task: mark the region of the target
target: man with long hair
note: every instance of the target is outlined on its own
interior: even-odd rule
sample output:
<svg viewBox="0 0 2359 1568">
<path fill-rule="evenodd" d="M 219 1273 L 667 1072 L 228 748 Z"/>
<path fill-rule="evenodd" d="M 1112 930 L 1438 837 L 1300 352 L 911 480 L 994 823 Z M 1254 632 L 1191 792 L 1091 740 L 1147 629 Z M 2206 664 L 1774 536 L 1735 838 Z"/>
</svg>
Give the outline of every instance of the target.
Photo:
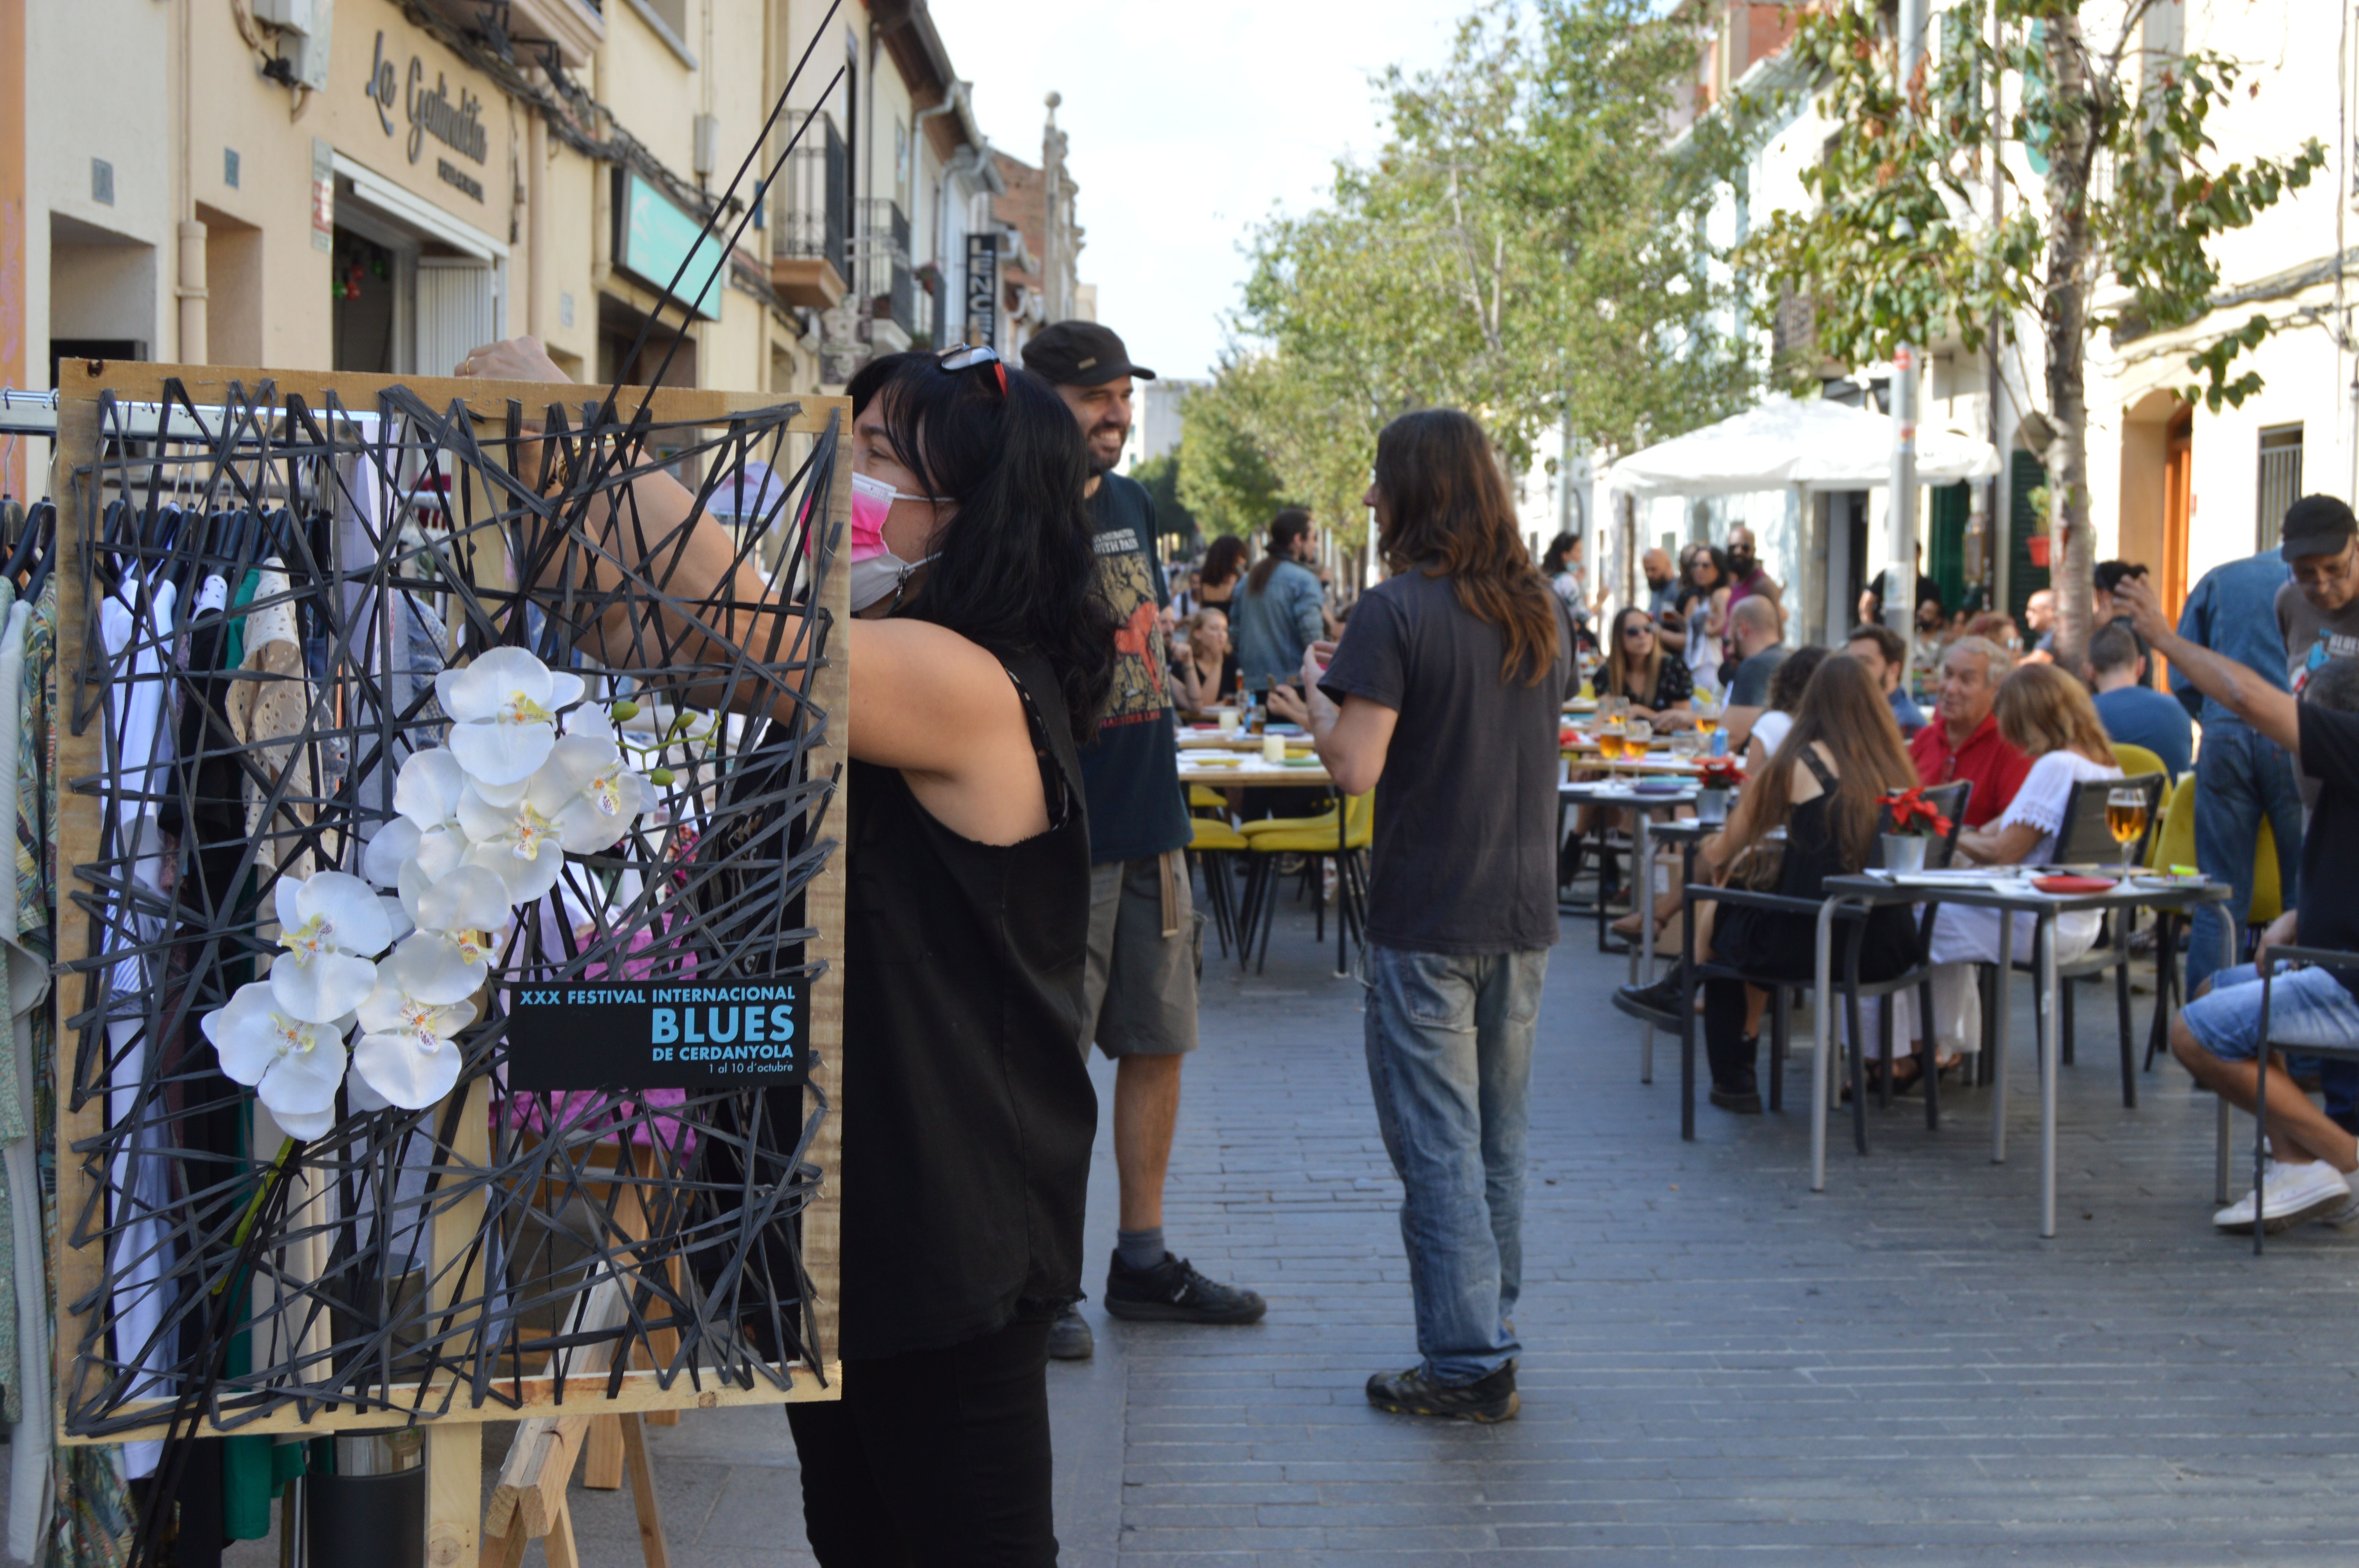
<svg viewBox="0 0 2359 1568">
<path fill-rule="evenodd" d="M 1234 601 L 1231 619 L 1245 684 L 1258 689 L 1293 678 L 1308 645 L 1324 633 L 1323 588 L 1309 563 L 1316 559 L 1317 536 L 1310 512 L 1296 506 L 1279 510 L 1270 526 L 1268 550 L 1248 573 Z"/>
<path fill-rule="evenodd" d="M 1368 1379 L 1369 1401 L 1389 1412 L 1495 1422 L 1516 1413 L 1513 1310 L 1520 1291 L 1522 1206 L 1530 1058 L 1549 949 L 1556 941 L 1557 722 L 1576 676 L 1571 618 L 1523 546 L 1506 476 L 1480 427 L 1462 411 L 1429 410 L 1400 416 L 1380 432 L 1369 492 L 1388 579 L 1361 596 L 1339 647 L 1316 643 L 1301 663 L 1305 699 L 1274 695 L 1272 708 L 1306 723 L 1336 784 L 1350 795 L 1376 791 L 1367 920 L 1365 1052 L 1383 1140 L 1406 1191 L 1401 1217 L 1418 1323 L 1419 1365 Z"/>
</svg>

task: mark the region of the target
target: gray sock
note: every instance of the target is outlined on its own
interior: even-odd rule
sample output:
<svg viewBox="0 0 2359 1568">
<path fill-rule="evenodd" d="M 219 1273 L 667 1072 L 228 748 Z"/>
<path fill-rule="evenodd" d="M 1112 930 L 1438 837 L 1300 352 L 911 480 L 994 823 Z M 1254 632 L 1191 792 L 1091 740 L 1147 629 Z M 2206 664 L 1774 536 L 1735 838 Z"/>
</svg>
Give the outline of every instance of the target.
<svg viewBox="0 0 2359 1568">
<path fill-rule="evenodd" d="M 1142 1271 L 1153 1268 L 1159 1264 L 1167 1254 L 1163 1228 L 1158 1226 L 1140 1230 L 1118 1229 L 1116 1254 L 1126 1267 Z"/>
</svg>

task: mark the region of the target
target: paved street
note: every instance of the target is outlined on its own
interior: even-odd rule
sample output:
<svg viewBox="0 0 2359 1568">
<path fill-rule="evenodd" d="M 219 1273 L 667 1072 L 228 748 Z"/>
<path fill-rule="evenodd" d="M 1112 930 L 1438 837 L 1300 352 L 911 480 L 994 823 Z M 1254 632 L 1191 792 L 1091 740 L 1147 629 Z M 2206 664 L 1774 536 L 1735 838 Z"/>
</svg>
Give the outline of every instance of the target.
<svg viewBox="0 0 2359 1568">
<path fill-rule="evenodd" d="M 2275 1240 L 2267 1259 L 2211 1233 L 2211 1110 L 2173 1067 L 2147 1076 L 2139 1111 L 2120 1109 L 2106 1000 L 2084 992 L 2082 1064 L 2066 1074 L 2061 1236 L 2037 1239 L 2034 1102 L 2019 1073 L 2011 1163 L 1987 1163 L 1987 1095 L 1955 1093 L 1951 1128 L 1929 1137 L 1915 1101 L 1875 1117 L 1873 1158 L 1836 1155 L 1826 1195 L 1807 1193 L 1803 1114 L 1742 1122 L 1703 1107 L 1696 1145 L 1678 1142 L 1674 1054 L 1651 1088 L 1637 1084 L 1635 1029 L 1605 1004 L 1622 961 L 1596 957 L 1588 925 L 1569 923 L 1549 977 L 1536 1077 L 1519 1421 L 1488 1430 L 1419 1423 L 1373 1413 L 1359 1392 L 1366 1373 L 1413 1359 L 1410 1312 L 1393 1210 L 1398 1195 L 1375 1132 L 1360 1053 L 1356 987 L 1332 978 L 1332 947 L 1312 951 L 1307 917 L 1277 931 L 1266 978 L 1208 961 L 1202 1053 L 1190 1066 L 1168 1226 L 1174 1244 L 1214 1275 L 1251 1282 L 1272 1300 L 1267 1321 L 1245 1331 L 1098 1325 L 1098 1360 L 1052 1368 L 1065 1563 L 1094 1568 L 1244 1568 L 1346 1563 L 1424 1568 L 1493 1561 L 1705 1563 L 1775 1553 L 1801 1563 L 2347 1564 L 2359 1540 L 2351 1470 L 2359 1406 L 2347 1346 L 2359 1237 L 2312 1226 Z M 803 1563 L 796 1477 L 782 1420 L 746 1413 L 693 1415 L 656 1440 L 674 1560 L 718 1568 Z M 575 1492 L 586 1564 L 639 1562 L 625 1497 Z M 1091 1253 L 1104 1258 L 1114 1227 L 1110 1160 L 1102 1128 Z"/>
</svg>

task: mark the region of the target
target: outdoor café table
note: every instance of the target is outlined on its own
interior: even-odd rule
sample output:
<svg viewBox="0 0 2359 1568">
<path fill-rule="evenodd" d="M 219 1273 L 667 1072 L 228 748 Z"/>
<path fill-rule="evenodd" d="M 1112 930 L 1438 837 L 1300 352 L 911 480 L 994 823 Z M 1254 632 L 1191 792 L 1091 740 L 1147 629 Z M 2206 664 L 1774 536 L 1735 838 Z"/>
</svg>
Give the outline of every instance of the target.
<svg viewBox="0 0 2359 1568">
<path fill-rule="evenodd" d="M 1682 783 L 1675 789 L 1637 793 L 1625 778 L 1568 782 L 1560 785 L 1560 802 L 1632 809 L 1636 825 L 1634 838 L 1633 881 L 1638 885 L 1633 893 L 1633 908 L 1651 914 L 1651 872 L 1647 870 L 1653 810 L 1693 805 L 1698 790 L 1691 784 Z M 1595 908 L 1599 950 L 1603 953 L 1609 919 L 1602 884 Z M 1651 959 L 1653 946 L 1652 919 L 1640 919 L 1643 952 Z M 1651 1029 L 1647 1045 L 1647 1067 L 1651 1072 Z M 1560 903 L 1560 913 L 1588 913 L 1577 907 L 1568 912 Z M 1630 771 L 1658 771 L 1642 765 Z"/>
<path fill-rule="evenodd" d="M 1861 908 L 1926 902 L 1995 909 L 2000 914 L 1999 952 L 2011 956 L 2014 919 L 2026 914 L 2038 923 L 2034 947 L 2040 1115 L 2040 1236 L 2055 1237 L 2060 991 L 2054 924 L 2060 914 L 2082 910 L 2120 911 L 2149 906 L 2186 914 L 2201 903 L 2228 902 L 2231 888 L 2198 881 L 2125 880 L 2101 892 L 2054 894 L 2040 892 L 2025 877 L 2006 877 L 2006 868 L 1990 869 L 2001 885 L 1891 878 L 1873 873 L 1827 878 L 1817 924 L 1811 1112 L 1811 1191 L 1824 1191 L 1826 1136 L 1831 1088 L 1832 931 L 1836 910 L 1844 904 Z M 1995 1038 L 1993 1085 L 1992 1161 L 2004 1163 L 2006 1149 L 2006 1034 L 2011 962 L 1996 964 Z"/>
<path fill-rule="evenodd" d="M 1269 764 L 1259 753 L 1259 737 L 1250 737 L 1255 749 L 1251 754 L 1239 756 L 1234 765 L 1222 765 L 1221 761 L 1183 749 L 1178 760 L 1178 772 L 1181 783 L 1217 788 L 1260 787 L 1326 787 L 1334 802 L 1337 818 L 1337 883 L 1335 922 L 1338 933 L 1338 978 L 1350 974 L 1343 904 L 1345 885 L 1343 865 L 1348 813 L 1341 795 L 1334 790 L 1332 777 L 1314 755 L 1304 762 Z"/>
</svg>

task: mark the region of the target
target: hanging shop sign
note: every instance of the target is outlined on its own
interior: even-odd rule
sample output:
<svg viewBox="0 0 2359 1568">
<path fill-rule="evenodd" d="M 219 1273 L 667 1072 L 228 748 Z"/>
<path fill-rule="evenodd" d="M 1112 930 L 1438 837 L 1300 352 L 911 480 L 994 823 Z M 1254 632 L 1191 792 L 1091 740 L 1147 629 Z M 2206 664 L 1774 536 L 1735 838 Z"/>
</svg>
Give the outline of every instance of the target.
<svg viewBox="0 0 2359 1568">
<path fill-rule="evenodd" d="M 997 276 L 998 238 L 995 232 L 970 232 L 966 239 L 965 333 L 969 343 L 995 344 L 997 334 Z"/>
<path fill-rule="evenodd" d="M 719 237 L 704 232 L 702 222 L 672 201 L 649 181 L 627 168 L 615 169 L 614 264 L 660 291 L 669 287 L 694 315 L 708 320 L 719 319 L 721 292 L 727 274 L 727 250 Z"/>
<path fill-rule="evenodd" d="M 721 985 L 640 982 L 518 987 L 509 993 L 508 1086 L 521 1091 L 559 1092 L 612 1087 L 634 1088 L 731 1087 L 802 1083 L 807 1079 L 808 986 L 799 979 Z"/>
</svg>

